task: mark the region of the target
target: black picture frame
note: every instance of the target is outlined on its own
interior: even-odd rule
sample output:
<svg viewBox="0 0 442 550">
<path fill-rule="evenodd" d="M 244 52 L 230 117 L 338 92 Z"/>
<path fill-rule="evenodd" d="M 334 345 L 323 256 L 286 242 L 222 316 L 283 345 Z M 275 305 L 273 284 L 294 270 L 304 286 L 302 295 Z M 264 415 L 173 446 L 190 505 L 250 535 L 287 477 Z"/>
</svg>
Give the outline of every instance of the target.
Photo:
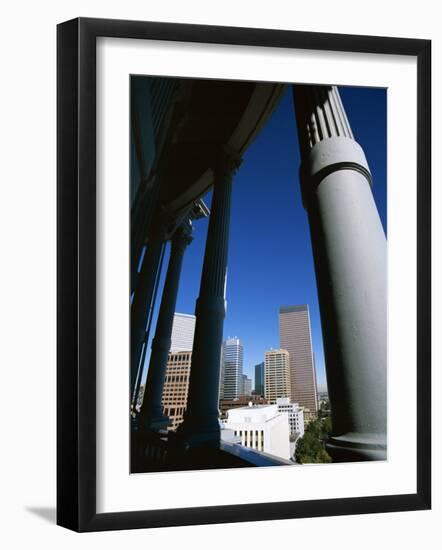
<svg viewBox="0 0 442 550">
<path fill-rule="evenodd" d="M 431 180 L 431 41 L 403 38 L 345 35 L 277 30 L 82 18 L 58 24 L 57 33 L 57 141 L 58 216 L 57 265 L 57 365 L 57 524 L 79 532 L 139 528 L 372 513 L 429 509 L 431 505 L 431 330 L 431 257 Z M 368 497 L 201 507 L 96 514 L 96 242 L 94 238 L 96 228 L 96 37 L 109 37 L 270 47 L 415 56 L 417 60 L 417 394 L 417 493 Z"/>
</svg>

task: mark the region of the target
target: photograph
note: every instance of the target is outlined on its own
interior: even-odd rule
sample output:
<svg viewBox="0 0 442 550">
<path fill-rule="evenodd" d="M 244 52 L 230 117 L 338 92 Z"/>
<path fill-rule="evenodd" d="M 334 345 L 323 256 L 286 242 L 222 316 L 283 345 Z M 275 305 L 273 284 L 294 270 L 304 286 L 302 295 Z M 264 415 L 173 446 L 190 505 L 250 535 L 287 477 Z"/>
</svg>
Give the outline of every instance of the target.
<svg viewBox="0 0 442 550">
<path fill-rule="evenodd" d="M 388 460 L 387 365 L 387 89 L 326 83 L 225 80 L 130 74 L 130 116 L 127 123 L 130 134 L 130 248 L 128 305 L 130 309 L 130 362 L 128 404 L 130 431 L 130 474 L 175 471 L 326 464 Z"/>
</svg>

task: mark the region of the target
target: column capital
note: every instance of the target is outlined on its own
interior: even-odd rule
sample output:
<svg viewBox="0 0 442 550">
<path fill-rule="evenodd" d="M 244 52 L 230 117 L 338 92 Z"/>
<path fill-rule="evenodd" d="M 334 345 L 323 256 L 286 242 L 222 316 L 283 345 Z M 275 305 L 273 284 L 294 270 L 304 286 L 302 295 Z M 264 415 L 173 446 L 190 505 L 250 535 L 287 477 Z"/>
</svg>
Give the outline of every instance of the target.
<svg viewBox="0 0 442 550">
<path fill-rule="evenodd" d="M 302 155 L 305 155 L 318 143 L 329 138 L 338 137 L 348 138 L 354 141 L 354 136 L 341 100 L 337 86 L 323 85 L 294 85 L 293 89 L 299 137 Z"/>
<path fill-rule="evenodd" d="M 224 145 L 218 149 L 214 156 L 213 163 L 213 169 L 215 174 L 220 171 L 223 172 L 228 172 L 234 175 L 238 169 L 242 162 L 242 158 L 240 154 L 234 149 L 228 145 Z"/>
<path fill-rule="evenodd" d="M 300 174 L 303 202 L 306 207 L 317 187 L 327 176 L 336 171 L 349 170 L 358 172 L 364 176 L 368 183 L 373 184 L 370 170 L 363 149 L 355 140 L 337 86 L 293 85 L 293 91 L 301 156 L 301 165 Z"/>
<path fill-rule="evenodd" d="M 192 226 L 190 220 L 181 224 L 175 231 L 171 239 L 171 243 L 173 250 L 179 250 L 183 252 L 187 246 L 191 243 L 193 239 L 192 232 Z"/>
</svg>

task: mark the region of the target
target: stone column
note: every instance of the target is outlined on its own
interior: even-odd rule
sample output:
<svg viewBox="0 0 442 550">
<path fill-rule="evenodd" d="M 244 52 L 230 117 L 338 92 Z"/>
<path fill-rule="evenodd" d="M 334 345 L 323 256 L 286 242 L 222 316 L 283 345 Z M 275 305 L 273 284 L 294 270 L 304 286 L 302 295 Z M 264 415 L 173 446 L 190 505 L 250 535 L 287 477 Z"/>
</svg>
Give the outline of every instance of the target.
<svg viewBox="0 0 442 550">
<path fill-rule="evenodd" d="M 215 162 L 213 194 L 200 289 L 200 293 L 196 304 L 196 320 L 187 406 L 183 422 L 177 432 L 190 447 L 202 444 L 218 444 L 220 436 L 218 409 L 221 349 L 223 336 L 223 326 L 226 309 L 225 293 L 226 287 L 232 181 L 234 172 L 240 162 L 238 156 L 224 151 L 221 157 Z"/>
<path fill-rule="evenodd" d="M 166 245 L 163 245 L 158 265 L 157 274 L 155 281 L 151 303 L 151 307 L 148 314 L 148 319 L 140 358 L 138 371 L 132 401 L 132 409 L 136 412 L 135 408 L 137 404 L 143 375 L 143 369 L 147 352 L 147 346 L 149 338 L 150 330 L 152 323 L 152 319 L 153 307 L 156 302 L 156 298 L 162 270 L 162 267 Z"/>
<path fill-rule="evenodd" d="M 143 181 L 141 184 L 131 209 L 131 235 L 130 239 L 131 249 L 131 258 L 130 279 L 131 291 L 135 290 L 138 283 L 139 273 L 137 272 L 141 254 L 147 236 L 154 220 L 154 214 L 158 206 L 158 196 L 161 188 L 160 179 L 156 174 L 152 174 L 149 180 Z"/>
<path fill-rule="evenodd" d="M 131 399 L 134 394 L 135 384 L 144 342 L 146 337 L 146 328 L 149 311 L 151 307 L 155 284 L 165 237 L 163 231 L 158 231 L 150 240 L 148 244 L 140 273 L 131 308 L 131 346 L 130 350 L 131 366 L 131 383 L 130 390 Z"/>
<path fill-rule="evenodd" d="M 171 252 L 154 338 L 152 342 L 152 348 L 142 408 L 139 420 L 140 429 L 147 429 L 151 431 L 158 431 L 167 427 L 169 420 L 163 413 L 162 398 L 166 370 L 171 343 L 171 336 L 184 251 L 186 247 L 192 240 L 190 223 L 178 228 L 172 240 Z"/>
<path fill-rule="evenodd" d="M 354 139 L 338 90 L 335 86 L 297 86 L 293 87 L 301 154 L 301 183 L 304 203 L 308 213 L 319 298 L 328 386 L 332 415 L 333 433 L 326 446 L 334 461 L 379 460 L 386 458 L 386 419 L 387 305 L 387 258 L 386 239 L 371 190 L 372 178 L 363 150 Z"/>
</svg>

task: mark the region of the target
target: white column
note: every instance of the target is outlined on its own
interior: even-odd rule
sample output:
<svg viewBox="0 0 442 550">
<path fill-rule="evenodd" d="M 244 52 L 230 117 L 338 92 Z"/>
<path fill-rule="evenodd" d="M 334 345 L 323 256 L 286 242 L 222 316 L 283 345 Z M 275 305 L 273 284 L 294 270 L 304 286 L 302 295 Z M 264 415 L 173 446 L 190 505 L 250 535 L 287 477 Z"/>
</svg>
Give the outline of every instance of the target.
<svg viewBox="0 0 442 550">
<path fill-rule="evenodd" d="M 372 178 L 363 150 L 355 140 L 336 86 L 294 86 L 294 96 L 302 160 L 301 181 L 304 203 L 308 213 L 318 289 L 326 365 L 328 387 L 332 413 L 333 435 L 328 441 L 327 450 L 335 461 L 386 459 L 386 418 L 387 266 L 386 239 L 372 193 Z"/>
</svg>

